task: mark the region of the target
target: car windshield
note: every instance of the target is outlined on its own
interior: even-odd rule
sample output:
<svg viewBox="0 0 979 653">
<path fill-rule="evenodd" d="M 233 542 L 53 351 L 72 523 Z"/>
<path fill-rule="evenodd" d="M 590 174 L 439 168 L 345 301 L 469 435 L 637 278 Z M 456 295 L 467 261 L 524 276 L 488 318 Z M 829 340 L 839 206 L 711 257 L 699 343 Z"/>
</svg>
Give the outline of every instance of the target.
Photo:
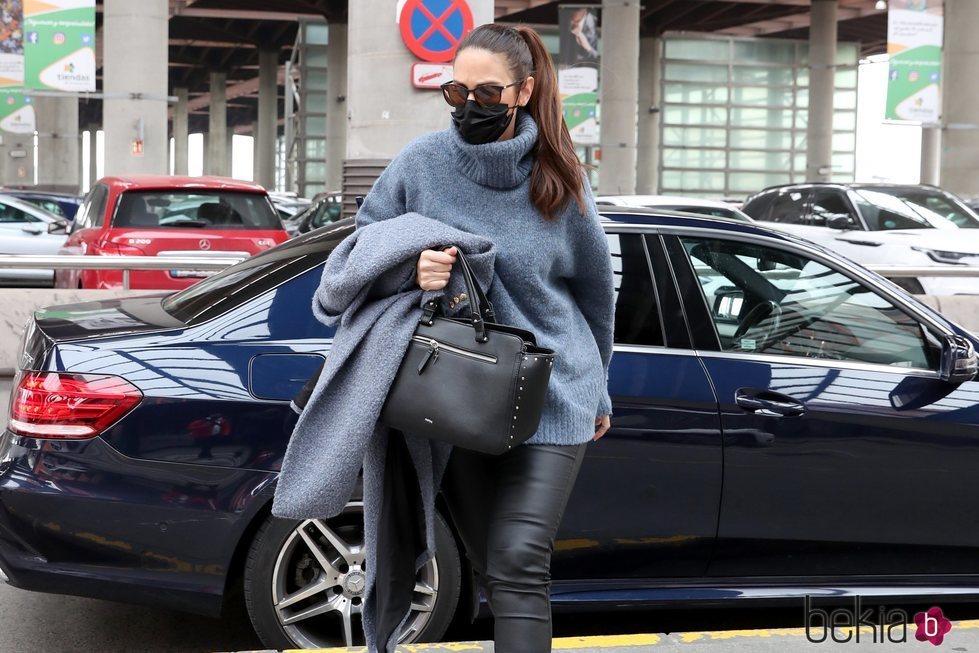
<svg viewBox="0 0 979 653">
<path fill-rule="evenodd" d="M 916 188 L 874 188 L 854 190 L 856 202 L 870 229 L 877 230 L 935 228 L 940 229 L 979 228 L 979 216 L 961 202 L 951 196 L 936 190 Z"/>
<path fill-rule="evenodd" d="M 195 284 L 164 298 L 162 306 L 165 311 L 177 319 L 190 326 L 219 316 L 270 289 L 324 262 L 337 244 L 352 231 L 353 219 L 348 219 L 324 229 L 300 236 L 249 258 Z"/>
<path fill-rule="evenodd" d="M 283 227 L 266 196 L 257 193 L 194 189 L 186 190 L 131 191 L 123 193 L 118 203 L 112 222 L 112 227 L 169 228 L 193 228 L 211 230 L 279 230 Z"/>
<path fill-rule="evenodd" d="M 657 208 L 697 214 L 728 219 L 744 222 L 747 221 L 747 217 L 743 214 L 735 210 L 715 207 L 680 205 L 652 205 L 647 208 Z"/>
</svg>

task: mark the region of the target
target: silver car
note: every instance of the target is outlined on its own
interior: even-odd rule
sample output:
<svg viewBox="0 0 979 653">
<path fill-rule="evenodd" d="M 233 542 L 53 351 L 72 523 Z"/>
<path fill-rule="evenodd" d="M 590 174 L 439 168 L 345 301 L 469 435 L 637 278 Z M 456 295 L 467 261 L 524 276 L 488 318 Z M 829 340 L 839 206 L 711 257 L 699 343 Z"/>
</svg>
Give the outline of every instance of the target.
<svg viewBox="0 0 979 653">
<path fill-rule="evenodd" d="M 66 240 L 68 221 L 30 203 L 0 193 L 0 254 L 56 255 Z M 0 266 L 0 284 L 5 285 L 47 286 L 53 285 L 54 275 L 52 269 L 6 269 Z"/>
</svg>

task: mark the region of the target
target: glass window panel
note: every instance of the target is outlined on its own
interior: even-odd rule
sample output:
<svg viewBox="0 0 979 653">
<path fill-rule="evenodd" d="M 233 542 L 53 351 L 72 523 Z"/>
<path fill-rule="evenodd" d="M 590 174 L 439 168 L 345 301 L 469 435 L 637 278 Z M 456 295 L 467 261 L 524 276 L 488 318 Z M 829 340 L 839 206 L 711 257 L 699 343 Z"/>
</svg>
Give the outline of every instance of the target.
<svg viewBox="0 0 979 653">
<path fill-rule="evenodd" d="M 809 73 L 808 68 L 801 67 L 796 69 L 795 78 L 797 85 L 805 87 L 808 86 L 809 77 Z"/>
<path fill-rule="evenodd" d="M 837 62 L 840 64 L 856 64 L 859 60 L 859 46 L 855 43 L 839 43 L 837 49 Z"/>
<path fill-rule="evenodd" d="M 857 86 L 857 70 L 854 68 L 844 68 L 842 69 L 837 69 L 835 77 L 835 87 L 840 88 L 855 89 Z"/>
<path fill-rule="evenodd" d="M 615 344 L 632 344 L 656 346 L 664 346 L 664 342 L 656 295 L 648 265 L 641 234 L 607 234 L 612 263 L 615 301 L 614 340 Z"/>
<path fill-rule="evenodd" d="M 742 105 L 788 107 L 793 104 L 793 93 L 791 88 L 771 87 L 759 87 L 733 87 L 732 92 L 732 103 Z"/>
<path fill-rule="evenodd" d="M 662 173 L 661 182 L 664 190 L 673 193 L 683 193 L 688 191 L 707 190 L 724 191 L 725 176 L 722 171 L 690 171 L 665 169 Z"/>
<path fill-rule="evenodd" d="M 834 151 L 852 152 L 855 151 L 855 132 L 838 132 L 833 134 L 832 145 Z"/>
<path fill-rule="evenodd" d="M 788 172 L 732 172 L 729 176 L 729 189 L 736 192 L 753 194 L 773 185 L 789 183 L 790 179 Z"/>
<path fill-rule="evenodd" d="M 326 118 L 323 116 L 306 116 L 304 123 L 304 136 L 309 137 L 326 137 Z"/>
<path fill-rule="evenodd" d="M 693 146 L 722 147 L 726 146 L 727 133 L 725 129 L 721 128 L 687 127 L 665 127 L 663 131 L 663 146 Z"/>
<path fill-rule="evenodd" d="M 716 104 L 726 104 L 728 99 L 728 90 L 726 86 L 715 86 L 691 84 L 666 83 L 664 90 L 664 103 L 693 103 Z"/>
<path fill-rule="evenodd" d="M 783 172 L 791 166 L 792 153 L 787 152 L 744 151 L 730 151 L 730 166 L 732 170 L 769 170 Z"/>
<path fill-rule="evenodd" d="M 804 143 L 802 152 L 796 154 L 794 158 L 794 171 L 802 174 L 804 180 L 806 171 L 807 155 L 805 152 L 805 143 Z"/>
<path fill-rule="evenodd" d="M 326 157 L 326 139 L 307 138 L 305 141 L 306 157 L 312 159 L 321 159 Z"/>
<path fill-rule="evenodd" d="M 668 148 L 663 150 L 663 165 L 667 167 L 681 168 L 704 168 L 723 169 L 726 164 L 725 149 L 676 149 Z"/>
<path fill-rule="evenodd" d="M 329 30 L 327 24 L 308 23 L 304 23 L 305 35 L 305 40 L 307 44 L 322 45 L 326 45 L 328 42 L 328 34 Z"/>
<path fill-rule="evenodd" d="M 856 115 L 855 111 L 835 111 L 833 118 L 833 126 L 834 130 L 847 131 L 853 131 L 856 127 Z"/>
<path fill-rule="evenodd" d="M 325 162 L 310 161 L 305 164 L 306 181 L 322 181 L 326 175 L 326 166 Z"/>
<path fill-rule="evenodd" d="M 307 71 L 307 72 L 302 81 L 302 89 L 305 91 L 325 91 L 327 88 L 327 74 L 325 70 L 317 70 L 313 71 Z"/>
<path fill-rule="evenodd" d="M 784 128 L 792 127 L 792 111 L 777 109 L 763 109 L 735 107 L 732 110 L 732 126 L 745 127 Z"/>
<path fill-rule="evenodd" d="M 731 143 L 732 147 L 748 149 L 752 148 L 767 149 L 777 149 L 788 150 L 792 149 L 792 131 L 777 131 L 742 129 L 736 129 L 731 131 Z"/>
<path fill-rule="evenodd" d="M 795 59 L 795 44 L 777 41 L 765 40 L 735 40 L 733 44 L 733 60 L 739 62 L 776 63 L 791 65 Z"/>
<path fill-rule="evenodd" d="M 670 59 L 713 60 L 727 61 L 729 56 L 729 43 L 724 40 L 702 39 L 672 39 L 666 39 L 665 46 L 665 56 Z"/>
<path fill-rule="evenodd" d="M 736 65 L 733 69 L 733 81 L 737 83 L 751 85 L 792 85 L 792 69 L 787 67 L 753 67 Z"/>
<path fill-rule="evenodd" d="M 726 65 L 722 66 L 710 64 L 693 64 L 668 62 L 665 67 L 665 79 L 670 80 L 694 82 L 703 82 L 728 83 L 728 69 Z"/>
<path fill-rule="evenodd" d="M 328 67 L 327 47 L 308 47 L 303 50 L 304 54 L 303 65 L 308 67 L 319 68 L 324 68 Z"/>
<path fill-rule="evenodd" d="M 857 106 L 857 91 L 853 90 L 854 91 L 837 91 L 834 95 L 834 109 L 839 110 L 844 109 L 855 110 Z"/>
<path fill-rule="evenodd" d="M 664 122 L 668 124 L 717 125 L 723 125 L 727 123 L 727 109 L 723 107 L 695 106 L 667 106 L 663 113 Z"/>
<path fill-rule="evenodd" d="M 832 157 L 832 170 L 834 178 L 849 177 L 853 175 L 855 168 L 855 155 L 850 153 L 835 153 Z"/>
<path fill-rule="evenodd" d="M 809 95 L 808 88 L 801 88 L 796 91 L 796 107 L 798 108 L 807 110 L 808 106 L 808 99 Z"/>
<path fill-rule="evenodd" d="M 303 103 L 302 110 L 306 113 L 326 113 L 327 105 L 327 97 L 325 92 L 318 92 L 305 89 L 303 93 Z"/>
</svg>

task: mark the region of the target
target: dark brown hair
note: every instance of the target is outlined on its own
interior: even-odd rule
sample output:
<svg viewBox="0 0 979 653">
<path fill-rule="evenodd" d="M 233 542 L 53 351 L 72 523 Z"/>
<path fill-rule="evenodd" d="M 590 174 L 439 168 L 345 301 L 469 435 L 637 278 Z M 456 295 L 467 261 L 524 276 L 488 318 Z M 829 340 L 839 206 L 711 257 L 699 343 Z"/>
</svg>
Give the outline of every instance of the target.
<svg viewBox="0 0 979 653">
<path fill-rule="evenodd" d="M 532 202 L 546 219 L 553 219 L 572 197 L 584 214 L 584 203 L 582 165 L 578 158 L 563 116 L 556 72 L 548 52 L 538 33 L 530 27 L 495 24 L 484 24 L 469 32 L 459 44 L 457 53 L 466 48 L 477 48 L 505 56 L 515 81 L 534 76 L 535 85 L 526 109 L 537 124 L 539 133 L 535 152 L 536 158 L 531 174 L 530 193 Z"/>
</svg>

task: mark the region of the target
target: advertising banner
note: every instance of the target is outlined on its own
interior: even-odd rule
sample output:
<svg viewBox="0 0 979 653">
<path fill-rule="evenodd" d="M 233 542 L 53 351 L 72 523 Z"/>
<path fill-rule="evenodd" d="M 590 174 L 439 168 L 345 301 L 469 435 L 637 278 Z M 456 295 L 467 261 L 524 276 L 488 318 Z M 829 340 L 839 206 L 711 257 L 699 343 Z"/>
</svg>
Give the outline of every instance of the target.
<svg viewBox="0 0 979 653">
<path fill-rule="evenodd" d="M 941 109 L 941 62 L 943 39 L 943 0 L 890 0 L 888 14 L 888 38 L 889 72 L 885 120 L 937 123 L 940 119 Z"/>
<path fill-rule="evenodd" d="M 0 131 L 16 134 L 32 134 L 36 129 L 35 111 L 30 97 L 26 97 L 22 92 L 0 89 Z"/>
<path fill-rule="evenodd" d="M 597 9 L 592 7 L 570 6 L 559 6 L 559 56 L 558 69 L 559 89 L 562 99 L 564 117 L 574 142 L 583 145 L 599 145 L 598 114 L 599 69 L 600 57 L 599 53 Z"/>
<path fill-rule="evenodd" d="M 22 0 L 0 0 L 0 88 L 9 87 L 19 87 L 23 86 L 24 68 L 23 31 L 23 15 Z"/>
<path fill-rule="evenodd" d="M 77 92 L 91 92 L 96 90 L 95 24 L 95 0 L 24 0 L 24 48 L 25 64 L 24 87 L 31 89 Z"/>
</svg>

